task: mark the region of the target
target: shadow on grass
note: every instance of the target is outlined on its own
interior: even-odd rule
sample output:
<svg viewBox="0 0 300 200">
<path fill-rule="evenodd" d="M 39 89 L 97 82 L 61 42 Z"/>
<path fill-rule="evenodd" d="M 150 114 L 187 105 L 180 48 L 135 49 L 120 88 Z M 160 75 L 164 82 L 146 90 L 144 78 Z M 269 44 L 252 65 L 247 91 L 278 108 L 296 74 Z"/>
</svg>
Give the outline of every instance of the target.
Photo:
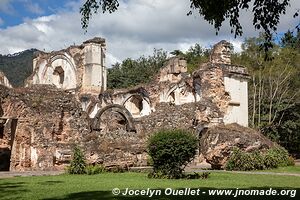
<svg viewBox="0 0 300 200">
<path fill-rule="evenodd" d="M 23 193 L 30 191 L 24 188 L 26 183 L 24 182 L 17 182 L 13 183 L 7 182 L 5 182 L 0 184 L 0 199 L 17 199 L 19 198 L 14 195 L 19 194 Z"/>
<path fill-rule="evenodd" d="M 105 200 L 113 199 L 120 200 L 132 200 L 136 199 L 141 200 L 157 199 L 166 200 L 177 200 L 182 199 L 187 200 L 211 199 L 215 200 L 216 199 L 224 200 L 229 199 L 243 199 L 247 200 L 252 199 L 268 199 L 272 200 L 283 199 L 288 199 L 292 198 L 291 194 L 287 195 L 263 195 L 265 196 L 257 195 L 239 195 L 235 197 L 236 188 L 229 188 L 225 190 L 232 190 L 232 195 L 209 195 L 209 190 L 222 190 L 218 188 L 201 188 L 198 195 L 194 195 L 170 196 L 164 195 L 164 190 L 158 189 L 156 190 L 161 190 L 161 195 L 155 196 L 155 195 L 150 198 L 149 195 L 141 196 L 133 196 L 118 194 L 120 195 L 113 195 L 111 191 L 94 191 L 84 192 L 72 193 L 62 197 L 48 198 L 44 200 L 65 200 L 69 199 L 76 200 L 86 200 L 84 199 L 94 200 L 98 199 Z M 281 190 L 297 190 L 294 188 L 273 188 L 275 191 L 276 189 L 279 194 Z M 254 190 L 270 190 L 270 188 L 248 188 Z M 300 190 L 298 189 L 293 199 L 297 199 L 300 195 L 299 194 Z M 192 190 L 196 190 L 199 188 L 195 188 Z M 125 191 L 121 191 L 122 194 Z M 180 190 L 179 188 L 175 190 Z"/>
<path fill-rule="evenodd" d="M 54 185 L 60 183 L 65 183 L 62 181 L 45 181 L 41 182 L 38 182 L 38 184 L 43 185 Z"/>
<path fill-rule="evenodd" d="M 23 194 L 30 192 L 30 190 L 25 187 L 28 187 L 28 182 L 2 182 L 4 183 L 0 183 L 0 200 L 21 199 L 23 199 Z M 41 182 L 38 182 L 38 184 L 43 185 L 50 186 L 61 183 L 65 183 L 62 181 L 45 181 Z"/>
</svg>

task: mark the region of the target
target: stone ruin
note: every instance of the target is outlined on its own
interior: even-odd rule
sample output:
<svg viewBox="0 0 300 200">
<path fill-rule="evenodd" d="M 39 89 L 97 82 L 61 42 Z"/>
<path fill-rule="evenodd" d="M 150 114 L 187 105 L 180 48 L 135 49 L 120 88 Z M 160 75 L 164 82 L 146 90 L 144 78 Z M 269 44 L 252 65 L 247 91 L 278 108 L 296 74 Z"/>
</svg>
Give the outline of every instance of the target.
<svg viewBox="0 0 300 200">
<path fill-rule="evenodd" d="M 214 46 L 209 62 L 200 65 L 198 69 L 192 74 L 187 73 L 187 62 L 181 57 L 172 57 L 149 84 L 140 85 L 133 88 L 126 89 L 106 90 L 107 72 L 105 64 L 105 40 L 101 38 L 94 38 L 78 46 L 72 46 L 66 49 L 49 53 L 37 52 L 33 62 L 33 74 L 27 79 L 25 88 L 11 88 L 7 81 L 0 81 L 0 170 L 22 171 L 27 170 L 56 170 L 63 169 L 70 162 L 73 145 L 78 145 L 82 148 L 89 163 L 96 163 L 108 166 L 122 165 L 131 166 L 147 166 L 146 141 L 150 134 L 160 129 L 179 128 L 191 130 L 200 136 L 206 130 L 217 125 L 236 123 L 244 127 L 248 127 L 248 106 L 247 83 L 249 76 L 245 68 L 241 66 L 232 65 L 230 60 L 231 44 L 225 41 L 221 41 Z"/>
<path fill-rule="evenodd" d="M 3 85 L 9 88 L 12 88 L 12 86 L 9 81 L 5 75 L 1 70 L 0 73 L 0 85 Z"/>
</svg>

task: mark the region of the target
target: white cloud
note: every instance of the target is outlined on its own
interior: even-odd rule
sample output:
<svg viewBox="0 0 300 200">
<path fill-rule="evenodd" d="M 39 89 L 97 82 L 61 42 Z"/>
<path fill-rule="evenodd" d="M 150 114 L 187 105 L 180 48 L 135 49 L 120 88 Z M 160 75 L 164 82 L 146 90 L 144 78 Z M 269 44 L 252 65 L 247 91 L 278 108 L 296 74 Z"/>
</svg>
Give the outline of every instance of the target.
<svg viewBox="0 0 300 200">
<path fill-rule="evenodd" d="M 236 50 L 240 50 L 240 45 L 244 37 L 257 36 L 258 34 L 252 27 L 251 11 L 241 13 L 241 21 L 244 28 L 244 36 L 236 39 L 230 33 L 230 29 L 228 23 L 223 25 L 218 35 L 216 37 L 214 28 L 196 14 L 189 16 L 185 16 L 189 9 L 189 0 L 171 0 L 167 1 L 155 0 L 133 0 L 122 2 L 117 12 L 110 14 L 100 14 L 93 16 L 87 34 L 81 29 L 79 9 L 82 0 L 68 2 L 67 8 L 61 10 L 54 15 L 41 17 L 32 20 L 28 19 L 22 24 L 4 29 L 0 30 L 0 54 L 12 53 L 29 48 L 35 48 L 48 51 L 57 50 L 65 48 L 74 43 L 79 44 L 85 40 L 97 36 L 106 38 L 107 44 L 107 64 L 109 65 L 129 57 L 137 58 L 141 55 L 147 55 L 152 54 L 154 48 L 162 48 L 170 52 L 175 49 L 186 50 L 193 44 L 198 43 L 205 47 L 210 47 L 215 43 L 223 39 L 229 40 L 234 46 Z M 289 26 L 293 26 L 295 23 L 290 10 L 300 7 L 299 1 L 294 0 L 293 7 L 289 8 L 288 15 L 284 16 L 278 31 L 287 30 Z"/>
<path fill-rule="evenodd" d="M 34 14 L 38 14 L 39 15 L 44 14 L 45 11 L 40 7 L 38 3 L 34 3 L 30 1 L 26 3 L 25 6 L 28 11 Z"/>
</svg>

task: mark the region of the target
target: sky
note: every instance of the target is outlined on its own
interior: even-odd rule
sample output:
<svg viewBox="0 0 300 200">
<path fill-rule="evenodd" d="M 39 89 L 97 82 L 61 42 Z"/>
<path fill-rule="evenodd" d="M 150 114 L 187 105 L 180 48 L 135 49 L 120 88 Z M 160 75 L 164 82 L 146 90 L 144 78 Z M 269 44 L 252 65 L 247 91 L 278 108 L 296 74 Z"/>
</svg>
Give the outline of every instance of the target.
<svg viewBox="0 0 300 200">
<path fill-rule="evenodd" d="M 79 8 L 83 3 L 84 0 L 0 0 L 0 54 L 11 54 L 28 49 L 33 48 L 46 51 L 60 50 L 74 44 L 79 44 L 88 39 L 95 37 L 102 37 L 106 39 L 107 49 L 107 65 L 109 67 L 116 62 L 120 62 L 126 58 L 137 58 L 143 55 L 147 56 L 152 54 L 154 48 L 159 49 L 163 49 L 169 52 L 178 49 L 184 51 L 196 43 L 208 48 L 219 41 L 224 39 L 229 41 L 233 44 L 236 51 L 240 51 L 242 42 L 248 37 L 253 37 L 259 35 L 252 26 L 252 16 L 250 11 L 243 11 L 240 16 L 240 20 L 243 27 L 244 36 L 235 38 L 230 32 L 229 23 L 224 23 L 218 35 L 213 27 L 200 16 L 196 13 L 190 16 L 185 15 L 190 11 L 190 0 L 120 0 L 120 6 L 116 12 L 111 14 L 106 13 L 94 15 L 86 33 L 81 27 Z M 300 0 L 290 0 L 291 5 L 288 9 L 286 15 L 282 16 L 278 29 L 278 33 L 282 33 L 294 27 L 298 22 L 299 18 L 295 19 L 292 17 L 296 10 L 300 8 Z"/>
</svg>

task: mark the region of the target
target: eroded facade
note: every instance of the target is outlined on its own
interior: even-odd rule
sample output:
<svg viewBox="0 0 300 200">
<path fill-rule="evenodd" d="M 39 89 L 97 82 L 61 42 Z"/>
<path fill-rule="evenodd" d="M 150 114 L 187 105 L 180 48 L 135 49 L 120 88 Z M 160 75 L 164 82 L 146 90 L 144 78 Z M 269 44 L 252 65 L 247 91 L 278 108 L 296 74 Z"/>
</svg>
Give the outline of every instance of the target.
<svg viewBox="0 0 300 200">
<path fill-rule="evenodd" d="M 71 150 L 74 145 L 81 146 L 89 163 L 99 163 L 108 166 L 120 165 L 133 166 L 140 166 L 147 165 L 147 155 L 145 147 L 148 136 L 159 129 L 178 128 L 191 130 L 196 134 L 201 134 L 202 130 L 220 124 L 237 123 L 247 127 L 248 121 L 247 86 L 248 74 L 245 68 L 231 64 L 231 44 L 223 40 L 214 46 L 209 62 L 201 64 L 193 74 L 188 74 L 186 61 L 179 57 L 170 58 L 165 66 L 149 84 L 142 85 L 129 89 L 106 90 L 105 45 L 105 41 L 100 38 L 94 38 L 79 46 L 73 46 L 65 50 L 49 53 L 40 52 L 34 60 L 34 72 L 27 82 L 27 88 L 11 89 L 1 85 L 0 106 L 0 163 L 7 163 L 2 168 L 13 170 L 51 170 L 62 169 L 69 163 L 71 156 Z"/>
<path fill-rule="evenodd" d="M 43 52 L 37 52 L 33 62 L 33 75 L 27 79 L 27 86 L 39 84 L 53 85 L 60 89 L 81 92 L 97 94 L 106 90 L 107 80 L 106 81 L 107 73 L 105 59 L 106 46 L 104 38 L 95 38 L 85 41 L 82 45 L 76 46 L 72 46 L 66 49 L 49 53 Z"/>
<path fill-rule="evenodd" d="M 3 85 L 9 88 L 12 88 L 12 86 L 9 81 L 5 75 L 1 70 L 0 73 L 0 85 Z"/>
</svg>

